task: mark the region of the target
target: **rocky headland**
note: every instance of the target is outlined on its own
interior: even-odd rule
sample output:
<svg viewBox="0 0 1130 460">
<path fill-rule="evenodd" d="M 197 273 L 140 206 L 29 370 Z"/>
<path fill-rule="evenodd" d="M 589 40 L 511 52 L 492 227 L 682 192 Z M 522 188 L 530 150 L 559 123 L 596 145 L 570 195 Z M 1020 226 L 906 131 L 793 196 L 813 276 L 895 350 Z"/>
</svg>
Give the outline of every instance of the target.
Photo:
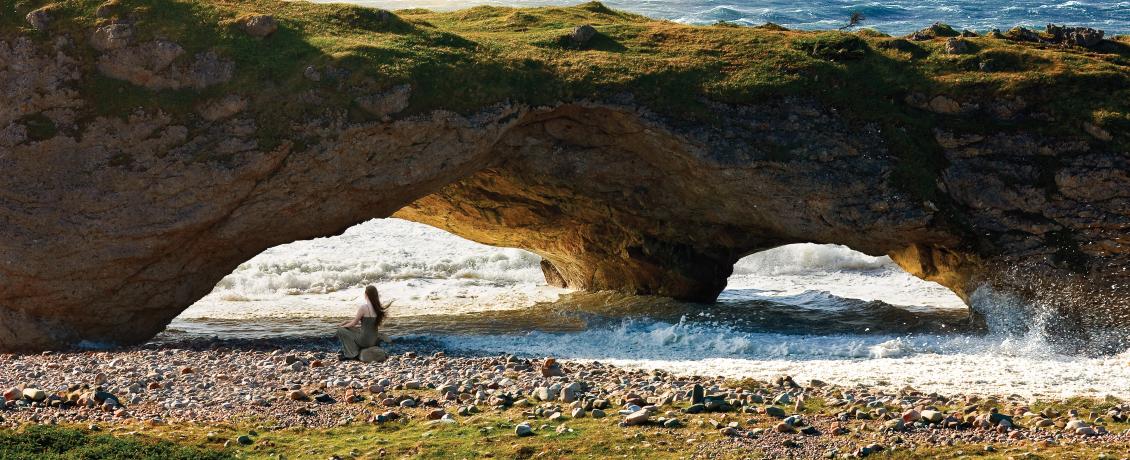
<svg viewBox="0 0 1130 460">
<path fill-rule="evenodd" d="M 613 11 L 596 2 L 567 8 L 522 9 L 483 7 L 444 13 L 288 2 L 46 1 L 0 3 L 0 230 L 0 350 L 35 350 L 145 342 L 241 262 L 276 244 L 337 233 L 365 219 L 394 215 L 437 226 L 481 242 L 525 248 L 544 256 L 546 279 L 557 285 L 710 301 L 718 294 L 738 257 L 793 242 L 841 243 L 870 254 L 888 254 L 909 272 L 944 285 L 965 297 L 987 285 L 1034 307 L 1060 311 L 1077 338 L 1096 327 L 1126 324 L 1129 206 L 1130 42 L 1084 29 L 1015 30 L 979 35 L 936 25 L 902 39 L 873 32 L 797 32 L 775 27 L 689 26 Z"/>
</svg>

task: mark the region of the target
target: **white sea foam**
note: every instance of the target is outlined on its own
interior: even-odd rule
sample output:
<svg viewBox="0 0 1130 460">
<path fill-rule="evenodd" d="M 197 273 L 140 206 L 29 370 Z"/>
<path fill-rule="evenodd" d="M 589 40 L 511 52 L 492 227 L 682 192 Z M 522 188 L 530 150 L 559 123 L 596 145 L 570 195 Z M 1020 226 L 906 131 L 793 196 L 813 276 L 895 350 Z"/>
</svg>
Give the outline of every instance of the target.
<svg viewBox="0 0 1130 460">
<path fill-rule="evenodd" d="M 445 336 L 437 338 L 451 349 L 496 353 L 518 352 L 582 361 L 599 360 L 631 368 L 662 369 L 681 374 L 767 379 L 784 373 L 800 380 L 816 378 L 845 385 L 861 384 L 892 388 L 909 385 L 921 390 L 957 393 L 973 391 L 1040 396 L 1104 395 L 1129 396 L 1126 382 L 1130 382 L 1130 355 L 1095 358 L 1059 355 L 1042 345 L 1025 343 L 1030 337 L 956 335 L 895 336 L 841 335 L 814 336 L 740 332 L 722 325 L 678 324 L 632 320 L 614 328 L 561 334 L 534 332 L 525 334 L 477 336 Z"/>
<path fill-rule="evenodd" d="M 877 333 L 851 323 L 823 334 L 813 334 L 807 327 L 826 313 L 832 318 L 856 320 L 875 308 L 873 324 L 881 325 L 887 315 L 898 320 L 942 311 L 963 312 L 966 306 L 949 290 L 906 274 L 887 258 L 864 255 L 841 246 L 807 244 L 784 246 L 740 260 L 718 305 L 680 318 L 659 319 L 660 305 L 631 308 L 621 312 L 598 309 L 574 331 L 537 325 L 558 320 L 560 312 L 539 303 L 555 301 L 565 290 L 545 286 L 536 255 L 523 251 L 480 245 L 430 227 L 390 218 L 363 223 L 338 237 L 298 242 L 274 248 L 245 263 L 173 324 L 200 333 L 261 335 L 265 330 L 296 333 L 286 322 L 294 317 L 310 318 L 292 324 L 331 326 L 330 318 L 351 315 L 362 285 L 376 282 L 385 300 L 394 300 L 391 314 L 412 324 L 412 334 L 430 337 L 455 350 L 546 355 L 579 360 L 598 359 L 634 368 L 663 368 L 677 373 L 765 378 L 784 373 L 800 379 L 816 378 L 837 383 L 900 386 L 947 392 L 994 391 L 1032 395 L 1114 394 L 1128 397 L 1130 352 L 1101 359 L 1062 355 L 1044 337 L 1042 326 L 1055 317 L 983 288 L 972 295 L 973 307 L 985 316 L 990 333 L 939 333 L 939 328 Z M 745 323 L 734 319 L 767 311 L 759 302 L 770 302 L 783 320 L 771 318 Z M 239 320 L 209 323 L 206 318 Z"/>
<path fill-rule="evenodd" d="M 218 283 L 213 292 L 184 312 L 180 318 L 226 318 L 331 317 L 348 316 L 363 287 L 369 284 L 379 285 L 384 301 L 394 300 L 394 314 L 413 315 L 441 312 L 455 313 L 528 307 L 534 303 L 554 300 L 563 290 L 546 286 L 540 270 L 540 257 L 527 251 L 509 248 L 497 248 L 473 242 L 432 227 L 398 219 L 375 219 L 350 228 L 340 236 L 299 241 L 269 249 L 243 264 Z"/>
</svg>

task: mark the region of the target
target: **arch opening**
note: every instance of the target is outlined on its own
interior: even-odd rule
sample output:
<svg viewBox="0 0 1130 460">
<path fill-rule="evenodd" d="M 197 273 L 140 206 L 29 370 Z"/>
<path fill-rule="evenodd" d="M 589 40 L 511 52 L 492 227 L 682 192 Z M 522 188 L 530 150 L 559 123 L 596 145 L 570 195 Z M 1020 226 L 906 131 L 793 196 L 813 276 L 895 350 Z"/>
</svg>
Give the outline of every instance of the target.
<svg viewBox="0 0 1130 460">
<path fill-rule="evenodd" d="M 271 248 L 240 265 L 208 294 L 176 317 L 159 340 L 208 336 L 241 338 L 326 336 L 336 322 L 351 314 L 363 287 L 372 283 L 380 288 L 384 301 L 394 304 L 388 328 L 395 334 L 473 334 L 577 331 L 635 317 L 678 323 L 689 316 L 721 319 L 740 329 L 787 333 L 898 333 L 954 330 L 968 314 L 964 302 L 944 287 L 909 275 L 888 257 L 871 257 L 843 246 L 806 243 L 787 245 L 752 254 L 738 261 L 716 303 L 683 303 L 665 298 L 606 292 L 584 293 L 552 285 L 540 256 L 526 250 L 483 245 L 430 226 L 395 218 L 366 220 L 337 236 L 298 241 Z"/>
</svg>

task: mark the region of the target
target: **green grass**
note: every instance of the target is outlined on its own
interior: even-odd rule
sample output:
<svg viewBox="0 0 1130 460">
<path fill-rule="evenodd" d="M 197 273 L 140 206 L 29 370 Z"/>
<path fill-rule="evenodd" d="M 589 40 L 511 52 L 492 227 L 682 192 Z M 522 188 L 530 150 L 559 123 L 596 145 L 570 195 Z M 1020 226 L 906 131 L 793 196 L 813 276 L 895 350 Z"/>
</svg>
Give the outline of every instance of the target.
<svg viewBox="0 0 1130 460">
<path fill-rule="evenodd" d="M 544 418 L 528 420 L 524 413 L 533 407 L 502 410 L 483 409 L 483 413 L 457 417 L 458 424 L 448 425 L 424 421 L 428 408 L 397 409 L 409 418 L 377 425 L 359 421 L 332 428 L 271 428 L 277 424 L 271 419 L 235 419 L 219 424 L 178 423 L 153 425 L 136 421 L 104 426 L 106 434 L 89 433 L 72 427 L 28 426 L 19 431 L 0 430 L 0 458 L 95 459 L 138 458 L 203 459 L 243 458 L 276 460 L 281 455 L 288 459 L 363 458 L 637 458 L 670 459 L 690 457 L 702 443 L 728 442 L 709 421 L 738 422 L 743 429 L 772 429 L 779 420 L 764 415 L 737 413 L 680 414 L 684 428 L 618 427 L 620 417 L 567 419 L 553 423 Z M 995 451 L 986 451 L 983 443 L 901 449 L 880 454 L 875 458 L 949 458 L 970 457 L 993 459 L 1020 458 L 1097 458 L 1098 454 L 1116 455 L 1130 447 L 1124 443 L 1043 445 L 1031 441 L 1009 445 L 997 445 Z M 1076 398 L 1035 402 L 1029 407 L 1034 413 L 1050 407 L 1064 414 L 1073 408 L 1089 421 L 1091 411 L 1100 416 L 1122 401 L 1110 398 Z M 861 445 L 869 443 L 882 420 L 855 420 L 845 425 L 854 430 L 866 423 L 873 427 L 839 437 L 828 434 L 806 439 Z M 822 396 L 809 396 L 802 413 L 808 417 L 832 417 L 849 406 L 829 407 Z M 728 385 L 771 394 L 781 391 L 764 382 L 745 380 Z M 723 451 L 721 458 L 764 458 L 757 451 L 745 448 Z M 517 438 L 513 426 L 525 420 L 534 428 L 548 425 L 530 437 Z M 364 418 L 368 412 L 381 412 L 385 409 L 358 403 L 356 410 L 357 418 Z M 1130 423 L 1107 421 L 1102 423 L 1115 434 L 1130 428 Z M 1013 403 L 981 401 L 979 411 L 997 406 L 1003 413 Z M 945 412 L 960 410 L 964 402 L 937 403 L 936 407 Z M 245 447 L 235 443 L 236 437 L 248 434 L 253 442 Z M 685 409 L 686 401 L 663 407 L 660 412 Z M 406 393 L 419 397 L 435 396 L 424 390 Z M 574 431 L 558 434 L 555 429 L 562 423 Z M 1028 420 L 1017 416 L 1016 420 L 1024 430 Z"/>
<path fill-rule="evenodd" d="M 945 37 L 957 32 L 943 26 L 931 27 L 934 40 L 912 42 L 865 30 L 853 33 L 788 31 L 778 27 L 690 26 L 612 10 L 601 4 L 523 9 L 481 6 L 453 12 L 435 12 L 418 9 L 387 12 L 354 6 L 266 0 L 113 0 L 116 16 L 135 18 L 138 39 L 165 38 L 181 44 L 189 53 L 212 50 L 238 63 L 233 81 L 204 90 L 151 91 L 98 77 L 83 80 L 90 116 L 125 115 L 138 108 L 161 109 L 191 128 L 197 121 L 191 115 L 195 100 L 235 92 L 249 97 L 263 147 L 273 147 L 286 139 L 291 121 L 335 112 L 346 114 L 351 122 L 376 119 L 358 107 L 355 98 L 409 82 L 415 89 L 404 116 L 442 109 L 469 114 L 503 101 L 539 105 L 583 99 L 600 99 L 629 91 L 640 104 L 678 121 L 703 123 L 715 116 L 703 100 L 743 104 L 794 96 L 813 98 L 837 110 L 855 130 L 877 125 L 900 162 L 890 180 L 899 188 L 923 199 L 938 200 L 935 183 L 945 161 L 932 135 L 934 128 L 987 133 L 1025 129 L 1094 142 L 1081 128 L 1089 121 L 1116 134 L 1112 149 L 1130 149 L 1130 46 L 1125 39 L 1108 41 L 1098 50 L 1068 49 L 989 38 L 967 38 L 975 54 L 947 55 L 943 51 Z M 1001 120 L 975 115 L 938 115 L 908 106 L 904 98 L 915 93 L 989 105 L 1019 98 L 1042 114 L 1040 119 Z M 81 40 L 92 27 L 110 20 L 94 16 L 99 0 L 67 0 L 55 3 L 53 32 L 67 32 Z M 26 31 L 25 13 L 49 3 L 43 0 L 0 0 L 0 37 Z M 273 14 L 281 23 L 279 31 L 266 39 L 252 38 L 238 28 L 240 18 L 254 13 Z M 581 50 L 562 39 L 576 24 L 593 24 L 601 34 Z M 334 77 L 315 82 L 302 77 L 303 68 L 337 69 Z M 87 47 L 77 47 L 90 74 L 96 54 Z M 315 90 L 322 102 L 309 105 L 293 95 Z M 52 34 L 34 33 L 46 44 Z"/>
<path fill-rule="evenodd" d="M 131 439 L 125 439 L 103 434 L 95 434 L 72 428 L 49 426 L 31 425 L 20 431 L 0 430 L 0 458 L 7 460 L 62 460 L 66 459 L 119 460 L 149 459 L 154 460 L 218 460 L 234 458 L 229 454 L 215 450 L 179 446 L 170 442 L 148 442 Z"/>
</svg>

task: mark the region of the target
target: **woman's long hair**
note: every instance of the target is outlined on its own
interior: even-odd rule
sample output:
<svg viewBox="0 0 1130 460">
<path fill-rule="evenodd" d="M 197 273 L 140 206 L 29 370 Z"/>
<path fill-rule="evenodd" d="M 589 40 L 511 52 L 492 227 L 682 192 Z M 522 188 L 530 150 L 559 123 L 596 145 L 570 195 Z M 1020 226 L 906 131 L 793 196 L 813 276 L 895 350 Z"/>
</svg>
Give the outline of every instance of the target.
<svg viewBox="0 0 1130 460">
<path fill-rule="evenodd" d="M 378 291 L 376 287 L 372 285 L 368 285 L 365 289 L 364 292 L 367 299 L 373 307 L 375 313 L 376 323 L 375 325 L 379 327 L 387 316 L 386 311 L 386 306 L 381 304 Z"/>
</svg>

